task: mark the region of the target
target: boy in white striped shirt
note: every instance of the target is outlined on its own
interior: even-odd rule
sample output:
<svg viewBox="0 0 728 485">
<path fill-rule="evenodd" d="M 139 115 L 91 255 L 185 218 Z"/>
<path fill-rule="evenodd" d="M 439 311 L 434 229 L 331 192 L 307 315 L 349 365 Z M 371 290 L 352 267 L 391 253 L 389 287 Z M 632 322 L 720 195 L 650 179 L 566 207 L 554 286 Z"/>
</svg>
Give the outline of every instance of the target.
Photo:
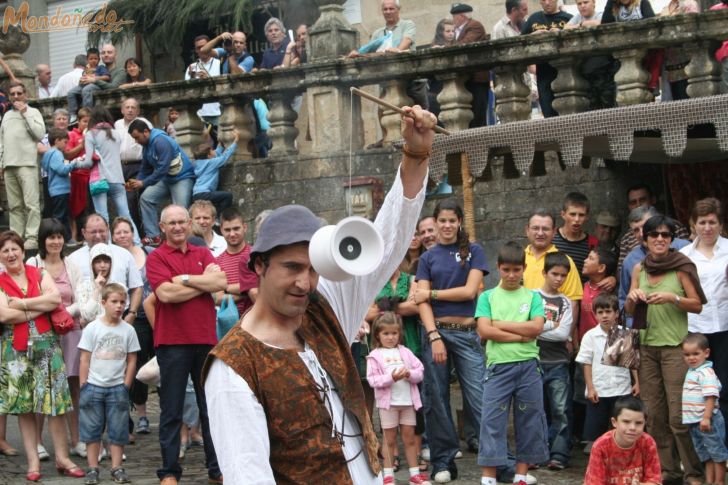
<svg viewBox="0 0 728 485">
<path fill-rule="evenodd" d="M 689 368 L 685 377 L 682 396 L 682 423 L 688 425 L 696 453 L 704 464 L 707 484 L 725 484 L 726 468 L 726 462 L 728 458 L 728 449 L 725 444 L 725 421 L 716 404 L 720 393 L 721 384 L 712 367 L 712 362 L 706 360 L 710 353 L 708 340 L 702 333 L 691 333 L 682 341 L 682 347 L 684 359 Z"/>
</svg>

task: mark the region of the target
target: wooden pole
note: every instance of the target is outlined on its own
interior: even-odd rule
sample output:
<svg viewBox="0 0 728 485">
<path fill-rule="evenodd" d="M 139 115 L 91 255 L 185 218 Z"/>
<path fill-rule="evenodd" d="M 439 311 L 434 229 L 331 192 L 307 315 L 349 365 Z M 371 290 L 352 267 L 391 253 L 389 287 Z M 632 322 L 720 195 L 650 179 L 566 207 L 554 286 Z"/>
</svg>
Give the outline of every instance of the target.
<svg viewBox="0 0 728 485">
<path fill-rule="evenodd" d="M 350 90 L 355 94 L 376 103 L 385 108 L 390 109 L 400 114 L 400 115 L 412 117 L 412 116 L 406 113 L 403 109 L 399 107 L 374 96 L 364 91 L 358 89 L 354 87 L 351 87 Z M 452 134 L 449 131 L 437 125 L 432 128 L 437 133 L 448 135 Z"/>
<path fill-rule="evenodd" d="M 463 188 L 463 201 L 464 223 L 465 230 L 468 232 L 470 242 L 475 242 L 476 239 L 474 208 L 473 179 L 468 162 L 468 157 L 466 153 L 460 153 L 461 168 L 461 172 Z"/>
</svg>

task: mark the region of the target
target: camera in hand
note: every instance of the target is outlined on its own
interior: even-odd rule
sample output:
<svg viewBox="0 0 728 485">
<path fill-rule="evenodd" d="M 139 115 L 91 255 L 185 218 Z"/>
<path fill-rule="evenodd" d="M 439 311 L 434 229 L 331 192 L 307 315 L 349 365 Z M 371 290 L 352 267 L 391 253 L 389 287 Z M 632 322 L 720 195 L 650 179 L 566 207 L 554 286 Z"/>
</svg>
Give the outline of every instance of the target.
<svg viewBox="0 0 728 485">
<path fill-rule="evenodd" d="M 232 38 L 228 38 L 223 40 L 223 48 L 229 51 L 232 50 L 233 44 Z"/>
</svg>

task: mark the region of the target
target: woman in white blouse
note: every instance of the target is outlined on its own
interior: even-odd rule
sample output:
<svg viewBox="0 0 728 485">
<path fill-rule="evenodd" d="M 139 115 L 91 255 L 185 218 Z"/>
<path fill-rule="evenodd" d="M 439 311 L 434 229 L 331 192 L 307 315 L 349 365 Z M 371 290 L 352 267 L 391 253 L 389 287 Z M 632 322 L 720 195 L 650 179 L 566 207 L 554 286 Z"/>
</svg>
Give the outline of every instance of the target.
<svg viewBox="0 0 728 485">
<path fill-rule="evenodd" d="M 720 201 L 715 198 L 706 198 L 696 202 L 691 214 L 691 220 L 696 239 L 689 245 L 679 250 L 696 264 L 701 285 L 708 300 L 699 314 L 688 313 L 688 326 L 690 332 L 700 332 L 707 336 L 712 350 L 710 357 L 715 371 L 723 386 L 719 402 L 724 416 L 728 416 L 728 353 L 724 349 L 728 348 L 728 278 L 726 271 L 728 264 L 728 239 L 721 236 L 723 230 Z"/>
</svg>

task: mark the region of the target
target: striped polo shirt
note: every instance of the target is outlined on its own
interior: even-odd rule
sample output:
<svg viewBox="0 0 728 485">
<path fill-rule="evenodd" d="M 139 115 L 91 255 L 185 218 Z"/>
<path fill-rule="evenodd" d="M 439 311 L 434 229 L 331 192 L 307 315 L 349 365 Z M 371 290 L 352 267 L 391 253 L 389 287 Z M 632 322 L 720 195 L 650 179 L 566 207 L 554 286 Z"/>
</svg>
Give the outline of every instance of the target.
<svg viewBox="0 0 728 485">
<path fill-rule="evenodd" d="M 683 387 L 682 400 L 682 420 L 683 424 L 699 423 L 702 419 L 705 408 L 705 399 L 712 396 L 718 398 L 722 387 L 712 367 L 713 365 L 711 361 L 706 361 L 697 368 L 689 368 L 686 374 Z M 714 414 L 718 412 L 718 406 L 716 405 L 713 411 Z"/>
</svg>

